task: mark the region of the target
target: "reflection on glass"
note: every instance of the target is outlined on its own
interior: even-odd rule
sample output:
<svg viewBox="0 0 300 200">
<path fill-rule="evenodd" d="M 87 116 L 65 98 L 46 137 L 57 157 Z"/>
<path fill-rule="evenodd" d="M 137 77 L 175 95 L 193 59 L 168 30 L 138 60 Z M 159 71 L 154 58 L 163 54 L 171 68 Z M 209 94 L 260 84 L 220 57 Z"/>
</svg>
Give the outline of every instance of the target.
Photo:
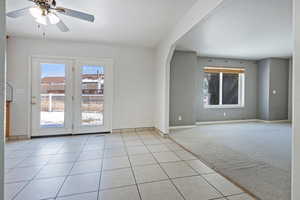
<svg viewBox="0 0 300 200">
<path fill-rule="evenodd" d="M 85 126 L 96 126 L 103 125 L 104 100 L 104 68 L 100 66 L 83 66 L 81 73 L 81 88 L 82 92 L 81 113 L 81 124 Z"/>
<path fill-rule="evenodd" d="M 41 69 L 41 85 L 40 98 L 41 102 L 40 115 L 40 126 L 43 128 L 57 128 L 64 127 L 65 100 L 65 64 L 50 64 L 46 63 L 40 65 Z"/>
<path fill-rule="evenodd" d="M 223 93 L 222 97 L 223 101 L 223 104 L 230 105 L 234 105 L 239 103 L 239 74 L 234 74 L 224 73 L 223 76 Z"/>
<path fill-rule="evenodd" d="M 205 73 L 204 84 L 204 104 L 207 105 L 219 105 L 220 101 L 219 102 L 220 90 L 220 74 L 218 73 Z"/>
</svg>

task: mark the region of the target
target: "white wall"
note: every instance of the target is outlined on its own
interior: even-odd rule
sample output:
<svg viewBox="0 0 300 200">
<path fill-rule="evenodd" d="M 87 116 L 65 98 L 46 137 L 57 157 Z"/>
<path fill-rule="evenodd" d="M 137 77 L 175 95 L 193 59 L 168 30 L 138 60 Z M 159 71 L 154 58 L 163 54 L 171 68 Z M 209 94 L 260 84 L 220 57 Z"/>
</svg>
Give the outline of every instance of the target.
<svg viewBox="0 0 300 200">
<path fill-rule="evenodd" d="M 59 56 L 74 57 L 109 58 L 114 59 L 114 91 L 113 114 L 113 129 L 124 128 L 149 127 L 154 127 L 154 66 L 154 50 L 150 49 L 130 47 L 125 47 L 87 43 L 80 43 L 46 40 L 37 40 L 22 38 L 10 38 L 8 42 L 7 57 L 8 55 L 8 81 L 14 86 L 14 101 L 12 107 L 12 119 L 13 117 L 12 132 L 13 135 L 23 135 L 28 134 L 28 126 L 29 122 L 28 115 L 30 107 L 28 103 L 29 95 L 28 79 L 29 75 L 29 56 L 34 55 Z"/>
<path fill-rule="evenodd" d="M 5 18 L 6 18 L 5 13 L 5 1 L 0 1 L 0 200 L 4 200 L 4 109 L 5 89 L 5 52 L 6 38 L 5 40 L 6 35 Z"/>
<path fill-rule="evenodd" d="M 294 30 L 293 29 L 294 42 L 293 65 L 293 129 L 292 162 L 292 200 L 300 200 L 300 189 L 299 191 L 300 185 L 300 91 L 299 93 L 300 87 L 300 0 L 293 0 L 294 4 L 293 11 L 294 9 L 293 18 L 294 22 L 293 26 Z"/>
<path fill-rule="evenodd" d="M 293 88 L 292 89 L 293 81 L 293 65 L 292 58 L 290 58 L 289 63 L 289 89 L 288 93 L 289 91 L 288 104 L 288 120 L 292 121 L 292 117 L 293 105 L 293 90 L 292 92 Z"/>
<path fill-rule="evenodd" d="M 170 63 L 174 50 L 174 46 L 177 41 L 185 34 L 189 31 L 198 23 L 203 19 L 214 9 L 224 1 L 222 0 L 198 0 L 182 19 L 181 19 L 173 29 L 160 43 L 157 48 L 155 61 L 156 67 L 156 92 L 155 127 L 159 129 L 163 133 L 169 133 L 169 99 Z"/>
<path fill-rule="evenodd" d="M 156 61 L 155 66 L 156 75 L 155 86 L 156 98 L 155 103 L 156 101 L 155 116 L 155 127 L 158 129 L 163 133 L 168 133 L 169 125 L 169 91 L 170 69 L 170 62 L 175 48 L 171 44 L 170 46 L 166 45 L 168 46 L 161 47 L 157 49 L 155 61 Z"/>
</svg>

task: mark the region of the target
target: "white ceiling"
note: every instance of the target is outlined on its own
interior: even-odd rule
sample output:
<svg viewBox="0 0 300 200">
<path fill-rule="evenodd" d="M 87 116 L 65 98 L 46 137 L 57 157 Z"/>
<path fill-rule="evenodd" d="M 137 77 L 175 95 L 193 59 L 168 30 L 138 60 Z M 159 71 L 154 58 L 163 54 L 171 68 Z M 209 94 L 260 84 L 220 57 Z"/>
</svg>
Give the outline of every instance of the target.
<svg viewBox="0 0 300 200">
<path fill-rule="evenodd" d="M 197 0 L 57 0 L 58 7 L 60 6 L 94 14 L 96 19 L 94 24 L 75 19 L 65 16 L 60 16 L 72 31 L 68 33 L 62 33 L 53 25 L 45 27 L 46 38 L 80 41 L 84 41 L 103 42 L 139 46 L 154 47 L 171 29 L 176 23 L 192 6 Z M 28 16 L 18 19 L 13 19 L 7 18 L 7 30 L 9 35 L 31 37 L 42 37 L 42 32 L 38 32 L 37 25 L 32 17 Z M 32 3 L 26 0 L 7 0 L 7 11 L 11 11 L 32 5 Z"/>
<path fill-rule="evenodd" d="M 196 51 L 200 56 L 251 59 L 256 60 L 271 57 L 288 57 L 292 55 L 293 44 L 292 33 L 292 0 L 225 0 L 223 4 L 213 12 L 206 19 L 201 22 L 188 33 L 178 41 L 177 49 L 182 50 L 189 50 Z"/>
</svg>

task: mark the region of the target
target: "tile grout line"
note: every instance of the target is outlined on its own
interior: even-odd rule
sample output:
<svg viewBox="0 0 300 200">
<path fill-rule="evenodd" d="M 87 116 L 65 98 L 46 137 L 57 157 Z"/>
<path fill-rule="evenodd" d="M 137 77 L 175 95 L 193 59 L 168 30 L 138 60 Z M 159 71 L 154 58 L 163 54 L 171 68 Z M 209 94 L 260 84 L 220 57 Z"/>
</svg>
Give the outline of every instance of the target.
<svg viewBox="0 0 300 200">
<path fill-rule="evenodd" d="M 224 194 L 211 183 L 202 175 L 217 174 L 219 173 L 217 172 L 216 171 L 205 164 L 203 162 L 203 164 L 215 172 L 213 173 L 206 173 L 204 174 L 197 172 L 205 181 L 206 182 L 211 186 L 219 193 L 223 196 L 220 198 L 224 198 L 227 199 L 225 194 Z M 182 160 L 195 171 L 196 171 L 186 160 Z M 202 161 L 196 157 L 197 159 L 194 160 L 199 160 L 202 164 Z M 184 150 L 186 149 L 182 149 L 186 152 L 190 153 L 191 152 Z M 177 155 L 175 151 L 173 149 L 173 152 Z M 238 194 L 232 194 L 235 195 L 240 195 Z M 219 198 L 213 198 L 216 199 L 221 199 Z M 176 142 L 173 143 L 177 144 Z M 171 140 L 169 141 L 174 141 L 172 140 Z M 231 183 L 230 180 L 229 182 Z"/>
<path fill-rule="evenodd" d="M 101 162 L 101 166 L 100 175 L 98 187 L 97 196 L 97 200 L 100 200 L 100 194 L 101 182 L 103 170 L 104 161 L 105 157 L 104 159 L 105 150 L 106 142 L 106 137 L 104 137 L 103 149 Z"/>
<path fill-rule="evenodd" d="M 166 179 L 157 180 L 153 181 L 149 181 L 137 184 L 133 184 L 121 186 L 109 188 L 100 190 L 101 191 L 110 190 L 124 188 L 135 185 L 141 185 L 151 183 L 155 183 L 163 181 L 167 181 L 169 180 L 168 176 Z M 176 179 L 185 178 L 196 177 L 194 176 L 199 177 L 199 175 L 194 175 L 192 176 L 186 176 L 178 178 L 175 178 L 172 180 Z M 74 196 L 72 195 L 67 195 L 70 196 Z M 130 169 L 128 168 L 127 168 L 125 169 Z M 86 191 L 85 193 L 87 193 Z"/>
<path fill-rule="evenodd" d="M 243 193 L 247 194 L 256 200 L 256 199 L 259 200 L 259 198 L 257 197 L 245 188 L 238 184 L 239 183 L 234 182 L 229 178 L 226 176 L 225 176 L 214 167 L 209 167 L 211 164 L 205 161 L 201 156 L 194 153 L 179 143 L 169 135 L 167 138 L 179 146 L 185 151 L 188 152 L 193 155 L 204 164 L 211 169 L 216 172 L 216 174 L 220 175 L 221 176 L 234 185 L 243 191 Z M 226 196 L 225 197 L 226 199 Z"/>
<path fill-rule="evenodd" d="M 137 136 L 137 140 L 140 140 L 143 145 L 133 145 L 133 147 L 138 146 L 144 146 L 149 152 L 146 154 L 150 154 L 155 160 L 160 167 L 164 172 L 168 178 L 163 180 L 169 180 L 173 184 L 176 189 L 181 195 L 184 198 L 180 191 L 176 186 L 173 181 L 173 179 L 177 179 L 182 178 L 198 176 L 202 177 L 205 181 L 219 192 L 223 197 L 228 200 L 228 197 L 234 196 L 242 194 L 248 194 L 244 193 L 228 195 L 227 196 L 221 192 L 210 183 L 203 175 L 195 170 L 188 162 L 190 160 L 186 160 L 179 157 L 176 150 L 169 147 L 167 144 L 178 144 L 169 139 L 167 139 L 173 143 L 166 143 L 162 140 L 160 135 L 158 139 L 163 143 L 161 144 L 154 144 L 152 145 L 162 145 L 166 146 L 169 150 L 168 152 L 173 152 L 176 156 L 180 158 L 180 161 L 176 161 L 164 162 L 165 163 L 170 163 L 183 162 L 193 169 L 198 175 L 188 176 L 183 177 L 171 178 L 169 176 L 162 166 L 158 161 L 154 155 L 154 152 L 150 151 L 148 146 L 152 144 L 146 144 L 145 144 L 142 136 L 135 131 L 133 134 Z M 56 195 L 55 199 L 57 199 L 60 191 L 65 183 L 67 178 L 70 176 L 74 176 L 82 174 L 89 174 L 94 172 L 87 173 L 85 172 L 78 174 L 71 174 L 72 170 L 76 164 L 76 163 L 80 162 L 79 159 L 80 155 L 84 152 L 88 152 L 89 151 L 84 151 L 84 147 L 86 147 L 88 143 L 90 137 L 86 137 L 84 144 L 79 152 L 78 156 L 76 160 L 72 162 L 54 163 L 55 164 L 60 164 L 71 163 L 73 164 L 67 176 L 56 176 L 59 177 L 66 177 Z M 13 198 L 14 200 L 31 182 L 35 180 L 50 179 L 56 177 L 48 177 L 37 179 L 36 178 L 40 171 L 50 164 L 49 160 L 43 165 L 41 167 L 38 171 L 33 177 L 33 178 L 27 181 L 18 181 L 21 182 L 27 182 L 18 193 L 17 192 Z M 133 170 L 133 166 L 131 162 L 129 153 L 128 152 L 128 147 L 126 144 L 124 135 L 121 132 L 120 136 L 126 152 L 127 158 L 129 160 L 131 171 L 132 171 L 140 199 L 142 199 L 136 178 Z M 97 195 L 97 199 L 101 198 L 100 197 L 101 177 L 102 177 L 103 169 L 106 140 L 104 140 L 104 146 L 102 150 L 102 159 L 100 175 L 98 191 Z M 88 192 L 81 192 L 83 193 L 64 195 L 65 196 L 72 196 L 80 194 L 85 194 L 94 192 L 93 190 Z M 162 180 L 153 181 L 149 182 L 141 183 L 142 184 L 157 182 L 164 181 Z M 145 135 L 152 135 L 156 137 L 154 132 L 148 132 L 150 133 Z M 126 186 L 118 187 L 107 189 L 124 188 L 131 185 Z M 57 152 L 64 148 L 62 144 L 58 149 Z M 209 200 L 216 200 L 221 198 L 217 197 Z M 145 165 L 138 165 L 140 166 L 155 165 L 153 164 L 147 164 Z M 22 162 L 26 160 L 26 159 L 31 156 L 27 156 Z M 190 159 L 193 160 L 199 160 L 199 158 L 195 157 L 197 159 Z M 87 161 L 94 160 L 99 160 L 97 159 L 90 159 Z M 184 149 L 181 150 L 190 153 Z M 124 157 L 122 156 L 114 156 L 117 157 Z M 167 152 L 166 150 L 161 152 Z M 51 197 L 45 199 L 51 199 Z M 139 155 L 144 155 L 142 154 L 136 154 Z M 214 173 L 208 173 L 211 174 L 216 174 Z M 53 155 L 52 153 L 48 155 Z M 13 183 L 18 183 L 17 181 Z M 111 147 L 112 149 L 115 147 Z M 161 153 L 160 151 L 157 153 Z M 90 150 L 93 151 L 95 150 Z M 14 167 L 17 168 L 19 167 Z M 22 167 L 25 168 L 27 167 Z M 126 168 L 121 168 L 124 169 Z M 119 169 L 114 169 L 117 170 Z M 112 170 L 107 170 L 110 171 Z"/>
<path fill-rule="evenodd" d="M 124 144 L 127 155 L 130 165 L 130 168 L 134 178 L 135 184 L 135 186 L 137 189 L 140 200 L 142 200 L 142 198 L 140 190 L 138 186 L 138 185 L 135 174 L 133 169 L 133 165 L 132 165 L 128 151 L 128 148 L 126 144 L 123 136 L 121 132 L 122 142 L 123 140 Z"/>
<path fill-rule="evenodd" d="M 75 162 L 71 162 L 73 163 L 73 168 L 75 164 L 78 160 L 78 157 L 77 160 Z M 70 176 L 70 172 L 73 170 L 71 169 L 68 176 Z M 46 167 L 44 166 L 48 164 L 46 164 L 41 168 Z M 83 150 L 81 150 L 81 154 L 83 151 Z M 38 171 L 37 175 L 39 173 Z M 50 178 L 49 176 L 48 180 Z M 84 147 L 82 148 L 84 149 Z M 47 179 L 46 177 L 45 179 Z M 145 146 L 146 146 L 146 145 L 145 144 Z M 58 151 L 59 151 L 59 150 L 58 149 Z M 80 156 L 80 153 L 79 154 Z M 128 156 L 129 158 L 129 155 Z M 52 178 L 52 177 L 51 176 L 51 178 Z"/>
<path fill-rule="evenodd" d="M 79 154 L 78 155 L 77 159 L 74 161 L 72 166 L 64 180 L 56 194 L 57 195 L 53 198 L 56 199 L 57 199 L 59 194 L 61 191 L 66 181 L 69 177 L 71 172 L 79 158 L 81 153 L 83 152 L 83 148 L 85 147 L 89 137 L 87 137 L 85 142 L 84 143 L 83 147 Z"/>
<path fill-rule="evenodd" d="M 203 180 L 204 178 L 204 181 L 214 188 L 216 191 L 217 192 L 221 194 L 223 196 L 220 198 L 226 198 L 226 196 L 218 189 L 211 183 L 207 180 L 206 179 L 203 175 L 216 174 L 217 174 L 217 172 L 215 173 L 207 173 L 203 174 L 197 171 L 185 160 L 182 161 L 185 163 L 195 171 L 196 171 L 198 175 L 196 176 L 200 176 Z M 211 168 L 207 166 L 207 167 L 211 169 Z M 176 154 L 175 151 L 174 153 Z M 195 159 L 198 160 L 200 159 Z M 219 198 L 214 198 L 217 199 Z"/>
<path fill-rule="evenodd" d="M 202 173 L 196 172 L 200 175 L 197 176 L 201 176 L 205 181 L 206 182 L 213 187 L 216 191 L 220 193 L 223 197 L 220 198 L 223 198 L 228 199 L 226 198 L 227 196 L 220 191 L 218 190 L 220 189 L 218 189 L 204 177 L 205 175 L 218 174 L 217 172 L 207 173 Z M 185 163 L 189 166 L 195 171 L 196 171 L 188 162 L 184 160 Z M 229 196 L 233 196 L 242 194 L 244 193 L 242 193 L 238 194 L 228 195 Z M 200 159 L 195 159 L 198 160 Z M 218 199 L 217 197 L 216 199 Z"/>
<path fill-rule="evenodd" d="M 213 185 L 209 182 L 205 178 L 201 173 L 197 172 L 199 175 L 197 176 L 200 176 L 203 180 L 204 178 L 205 183 L 206 182 L 216 190 L 216 192 L 218 192 L 222 197 L 219 198 L 219 199 L 222 198 L 226 198 L 224 194 L 220 191 Z M 196 171 L 189 163 L 184 160 L 182 161 L 184 162 L 189 166 L 195 171 Z M 177 155 L 174 151 L 173 153 L 175 153 Z M 198 159 L 197 159 L 195 160 L 200 160 Z M 216 198 L 214 199 L 218 199 L 218 198 Z M 211 169 L 210 166 L 209 168 Z M 175 144 L 177 144 L 176 142 Z M 200 161 L 201 163 L 201 160 Z"/>
<path fill-rule="evenodd" d="M 171 179 L 167 173 L 160 164 L 159 162 L 154 155 L 152 151 L 150 151 L 148 147 L 144 142 L 142 139 L 142 143 L 143 142 L 145 146 L 156 161 L 160 168 L 161 168 L 168 178 L 168 179 L 175 188 L 178 193 L 180 194 L 183 199 L 184 200 L 186 200 L 183 194 L 177 187 Z"/>
<path fill-rule="evenodd" d="M 15 198 L 30 184 L 39 173 L 45 166 L 44 164 L 38 171 L 32 178 L 32 179 L 18 182 L 20 183 L 23 182 L 28 182 L 12 197 L 11 200 L 17 199 Z M 12 169 L 14 169 L 18 168 L 16 166 L 20 164 L 28 158 L 30 157 L 28 156 L 30 156 L 34 153 L 31 154 L 27 156 L 21 161 L 19 162 L 21 163 L 16 164 L 14 168 Z M 27 143 L 32 143 L 31 141 Z M 23 146 L 25 146 L 24 144 Z M 20 151 L 22 151 L 21 149 Z"/>
<path fill-rule="evenodd" d="M 29 180 L 27 180 L 27 183 L 23 186 L 21 190 L 14 195 L 11 200 L 15 200 L 19 194 L 23 191 L 24 191 L 24 190 L 29 184 L 33 182 L 33 181 L 42 170 L 46 165 L 47 164 L 43 165 L 33 177 Z"/>
<path fill-rule="evenodd" d="M 201 173 L 197 172 L 199 175 L 197 176 L 203 177 L 201 178 L 205 180 L 205 182 L 206 182 L 216 190 L 222 197 L 219 198 L 226 198 L 226 196 L 213 185 L 209 182 L 205 178 Z M 176 156 L 177 154 L 173 151 L 175 150 L 170 149 L 172 153 L 173 152 Z M 176 186 L 172 180 L 173 179 L 170 179 L 172 183 L 173 183 L 176 188 L 177 188 Z M 183 160 L 181 161 L 185 162 L 184 160 L 180 158 L 180 160 Z M 190 165 L 187 166 L 189 166 L 195 171 Z M 168 137 L 167 139 L 169 139 Z M 170 141 L 172 141 L 171 139 Z M 176 142 L 175 144 L 177 144 Z M 197 160 L 199 160 L 198 158 Z M 193 177 L 192 175 L 191 177 Z M 218 199 L 217 197 L 216 199 Z M 159 164 L 160 166 L 160 163 Z M 167 175 L 168 177 L 168 174 Z"/>
<path fill-rule="evenodd" d="M 79 154 L 77 159 L 74 163 L 74 165 L 70 171 L 68 176 L 67 177 L 79 175 L 88 174 L 93 174 L 96 172 L 88 172 L 77 174 L 70 174 L 72 170 L 76 163 L 81 162 L 83 162 L 93 160 L 100 160 L 98 159 L 100 158 L 94 159 L 92 159 L 80 161 L 79 159 L 81 154 L 85 152 L 89 152 L 90 151 L 85 151 L 84 148 L 87 144 L 89 140 L 92 136 L 88 136 L 86 139 L 86 141 L 82 148 L 82 149 Z M 62 197 L 70 197 L 83 194 L 87 194 L 95 192 L 99 191 L 98 190 L 96 191 L 90 191 L 79 193 L 70 194 L 61 196 Z M 89 150 L 92 151 L 99 151 L 97 150 Z M 60 198 L 57 196 L 56 197 L 55 199 Z M 103 150 L 104 153 L 104 150 L 105 149 L 101 149 L 101 151 Z M 58 194 L 56 194 L 58 195 L 60 191 L 59 190 Z M 103 158 L 100 159 L 102 161 Z M 100 171 L 100 175 L 101 177 L 101 173 Z M 62 184 L 61 189 L 63 186 Z M 98 170 L 97 172 L 99 172 Z"/>
</svg>

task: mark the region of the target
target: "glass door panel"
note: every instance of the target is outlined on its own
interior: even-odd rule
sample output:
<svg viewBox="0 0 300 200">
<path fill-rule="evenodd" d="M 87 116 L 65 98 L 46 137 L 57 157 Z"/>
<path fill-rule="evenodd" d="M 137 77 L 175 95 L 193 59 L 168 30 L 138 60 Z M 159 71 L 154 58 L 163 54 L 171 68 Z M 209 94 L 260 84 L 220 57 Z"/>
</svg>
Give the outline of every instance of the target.
<svg viewBox="0 0 300 200">
<path fill-rule="evenodd" d="M 74 89 L 75 99 L 73 103 L 74 105 L 74 134 L 97 133 L 103 132 L 107 132 L 111 131 L 112 127 L 112 113 L 113 91 L 113 73 L 112 62 L 109 60 L 87 60 L 83 59 L 77 61 L 75 69 L 75 74 Z"/>
<path fill-rule="evenodd" d="M 71 68 L 73 62 L 69 60 L 55 59 L 45 59 L 37 57 L 32 58 L 32 86 L 31 90 L 32 94 L 31 105 L 32 103 L 31 112 L 32 114 L 31 119 L 32 123 L 31 127 L 32 131 L 32 136 L 42 136 L 66 134 L 72 134 L 72 72 Z"/>
<path fill-rule="evenodd" d="M 102 126 L 104 123 L 104 67 L 98 66 L 82 66 L 80 78 L 81 78 L 81 126 Z"/>
<path fill-rule="evenodd" d="M 65 64 L 61 64 L 41 63 L 40 66 L 41 75 L 40 82 L 40 128 L 59 128 L 64 127 L 65 121 L 65 94 L 66 74 L 65 72 L 66 68 Z"/>
</svg>

